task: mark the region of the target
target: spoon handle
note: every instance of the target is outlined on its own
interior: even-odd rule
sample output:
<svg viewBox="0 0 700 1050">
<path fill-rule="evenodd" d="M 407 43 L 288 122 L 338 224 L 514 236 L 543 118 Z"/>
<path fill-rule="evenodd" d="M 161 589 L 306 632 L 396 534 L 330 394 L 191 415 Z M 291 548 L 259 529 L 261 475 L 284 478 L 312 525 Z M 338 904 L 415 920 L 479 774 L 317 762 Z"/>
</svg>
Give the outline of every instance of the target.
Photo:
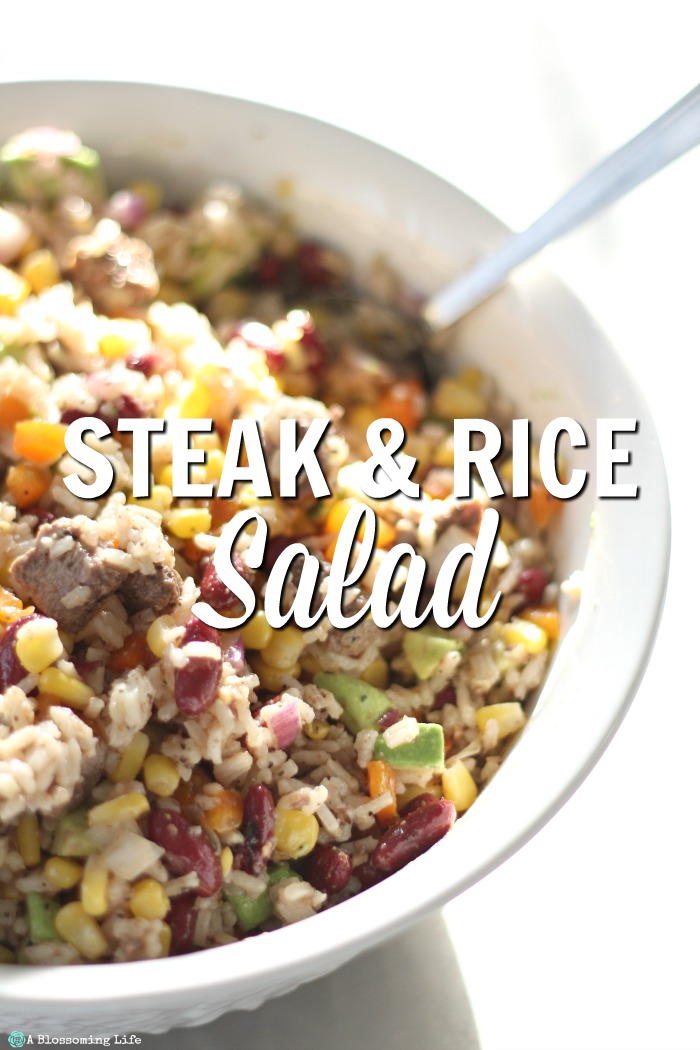
<svg viewBox="0 0 700 1050">
<path fill-rule="evenodd" d="M 429 299 L 423 309 L 424 319 L 433 330 L 439 331 L 454 323 L 498 289 L 513 270 L 547 245 L 594 215 L 700 142 L 700 84 L 649 126 L 594 168 L 557 202 L 525 230 L 508 238 L 501 247 Z"/>
</svg>

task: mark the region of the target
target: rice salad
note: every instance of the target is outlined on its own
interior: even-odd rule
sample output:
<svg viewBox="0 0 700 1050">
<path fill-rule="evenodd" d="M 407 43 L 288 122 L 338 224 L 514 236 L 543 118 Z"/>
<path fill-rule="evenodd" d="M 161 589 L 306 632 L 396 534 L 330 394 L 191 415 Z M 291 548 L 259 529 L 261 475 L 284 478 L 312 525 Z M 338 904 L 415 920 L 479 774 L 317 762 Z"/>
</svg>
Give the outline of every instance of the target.
<svg viewBox="0 0 700 1050">
<path fill-rule="evenodd" d="M 442 838 L 492 777 L 526 719 L 526 706 L 542 681 L 558 631 L 557 592 L 546 538 L 560 507 L 535 476 L 528 500 L 454 497 L 452 420 L 487 417 L 507 431 L 513 410 L 488 377 L 470 367 L 429 386 L 418 362 L 401 360 L 417 301 L 380 258 L 359 293 L 345 256 L 297 232 L 283 185 L 276 211 L 248 198 L 233 183 L 210 186 L 193 202 L 163 206 L 160 187 L 144 181 L 107 193 L 98 156 L 72 132 L 43 128 L 16 135 L 0 151 L 0 689 L 0 962 L 40 965 L 155 958 L 228 943 L 312 916 L 391 875 Z M 455 545 L 475 541 L 484 510 L 495 505 L 502 520 L 483 595 L 503 594 L 495 617 L 484 628 L 378 628 L 367 616 L 354 628 L 269 626 L 261 602 L 273 562 L 290 543 L 301 541 L 327 572 L 341 525 L 357 502 L 371 504 L 378 517 L 377 549 L 369 570 L 348 598 L 357 610 L 367 601 L 384 553 L 405 542 L 428 562 L 428 586 Z M 215 427 L 191 441 L 206 457 L 191 469 L 191 481 L 217 482 L 232 419 L 257 419 L 273 486 L 272 498 L 258 500 L 250 484 L 238 483 L 231 498 L 174 499 L 171 443 L 165 434 L 153 435 L 151 495 L 133 497 L 131 435 L 116 431 L 119 418 L 209 418 Z M 269 524 L 268 551 L 261 569 L 249 568 L 244 532 L 232 563 L 259 597 L 257 609 L 241 629 L 214 630 L 191 613 L 200 598 L 229 618 L 241 615 L 241 603 L 217 575 L 212 559 L 221 531 L 240 509 L 255 509 Z M 417 458 L 422 498 L 370 501 L 358 485 L 358 467 L 367 459 L 366 426 L 382 416 L 399 420 L 408 434 L 404 452 Z M 302 433 L 315 418 L 331 421 L 318 453 L 333 496 L 319 501 L 302 482 L 294 499 L 279 497 L 279 420 L 292 418 Z M 68 474 L 91 475 L 65 452 L 66 427 L 85 415 L 104 420 L 111 433 L 98 446 L 114 468 L 113 488 L 101 499 L 78 499 L 64 484 Z M 300 579 L 293 564 L 284 593 L 291 602 Z M 499 460 L 501 477 L 509 477 L 507 442 Z"/>
</svg>

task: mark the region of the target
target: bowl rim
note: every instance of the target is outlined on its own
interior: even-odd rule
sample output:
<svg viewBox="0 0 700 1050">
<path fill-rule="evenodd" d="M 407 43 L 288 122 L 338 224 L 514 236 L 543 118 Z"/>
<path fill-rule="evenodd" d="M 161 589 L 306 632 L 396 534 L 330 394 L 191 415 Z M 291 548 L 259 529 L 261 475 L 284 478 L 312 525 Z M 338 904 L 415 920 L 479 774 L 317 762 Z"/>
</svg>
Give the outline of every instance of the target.
<svg viewBox="0 0 700 1050">
<path fill-rule="evenodd" d="M 64 967 L 0 965 L 0 1001 L 25 1002 L 61 1013 L 77 1005 L 115 1003 L 175 1005 L 176 997 L 201 990 L 226 989 L 236 977 L 253 989 L 263 976 L 271 983 L 312 960 L 319 965 L 336 954 L 342 945 L 347 957 L 390 936 L 480 880 L 518 850 L 551 819 L 577 789 L 600 758 L 624 718 L 645 672 L 662 614 L 668 576 L 670 549 L 670 505 L 664 463 L 651 415 L 635 378 L 606 336 L 601 337 L 626 384 L 626 390 L 649 439 L 654 476 L 661 493 L 654 527 L 660 553 L 642 629 L 645 656 L 626 677 L 624 689 L 586 760 L 562 781 L 556 794 L 489 855 L 478 868 L 467 871 L 441 864 L 459 838 L 459 826 L 423 856 L 384 882 L 341 904 L 295 925 L 229 945 L 177 957 L 118 964 L 117 976 L 105 986 L 103 966 L 83 965 Z M 357 149 L 373 153 L 402 168 L 422 172 L 435 184 L 468 202 L 469 207 L 479 211 L 499 233 L 506 234 L 509 227 L 456 185 L 418 163 L 369 138 L 313 116 L 222 92 L 147 81 L 77 78 L 66 80 L 3 81 L 0 85 L 0 99 L 14 91 L 35 87 L 61 94 L 92 88 L 98 90 L 178 93 L 236 105 L 257 113 L 315 126 L 322 133 L 352 140 Z M 547 270 L 547 291 L 571 307 L 575 306 L 590 327 L 596 327 L 595 319 L 564 282 Z M 430 880 L 442 867 L 449 875 Z"/>
</svg>

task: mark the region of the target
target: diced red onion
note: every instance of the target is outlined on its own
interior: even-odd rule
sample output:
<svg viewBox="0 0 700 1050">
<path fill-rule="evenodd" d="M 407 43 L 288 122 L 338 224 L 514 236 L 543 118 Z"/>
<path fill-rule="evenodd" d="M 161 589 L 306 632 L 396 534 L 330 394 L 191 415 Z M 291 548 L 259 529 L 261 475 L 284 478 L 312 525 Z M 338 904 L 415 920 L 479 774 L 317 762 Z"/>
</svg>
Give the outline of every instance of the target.
<svg viewBox="0 0 700 1050">
<path fill-rule="evenodd" d="M 289 746 L 295 741 L 301 730 L 301 719 L 298 705 L 296 699 L 290 698 L 283 701 L 272 702 L 261 709 L 260 714 L 262 721 L 268 725 L 276 740 L 278 748 L 283 749 Z"/>
<path fill-rule="evenodd" d="M 128 190 L 122 190 L 115 193 L 110 199 L 107 205 L 107 215 L 118 223 L 125 230 L 131 230 L 145 219 L 148 209 L 144 198 L 140 195 Z"/>
<path fill-rule="evenodd" d="M 239 635 L 232 643 L 226 651 L 224 658 L 231 666 L 236 674 L 242 675 L 245 670 L 245 648 L 243 642 Z"/>
</svg>

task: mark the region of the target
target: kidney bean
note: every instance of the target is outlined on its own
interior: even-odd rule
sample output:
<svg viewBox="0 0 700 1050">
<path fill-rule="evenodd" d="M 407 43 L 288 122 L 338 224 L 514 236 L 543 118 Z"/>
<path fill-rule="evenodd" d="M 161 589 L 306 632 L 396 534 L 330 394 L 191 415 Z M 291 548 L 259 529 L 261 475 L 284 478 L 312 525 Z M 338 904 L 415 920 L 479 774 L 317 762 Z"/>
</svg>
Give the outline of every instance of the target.
<svg viewBox="0 0 700 1050">
<path fill-rule="evenodd" d="M 227 586 L 217 573 L 214 565 L 211 561 L 206 567 L 200 585 L 200 592 L 203 601 L 207 602 L 216 610 L 220 612 L 234 611 L 238 613 L 242 612 L 244 607 L 241 601 Z M 253 584 L 257 573 L 248 566 L 238 552 L 234 552 L 232 562 L 234 569 L 249 585 Z"/>
<path fill-rule="evenodd" d="M 268 250 L 262 257 L 255 272 L 255 279 L 260 283 L 264 285 L 278 285 L 282 278 L 285 267 L 285 263 L 283 258 L 273 252 Z"/>
<path fill-rule="evenodd" d="M 211 642 L 218 648 L 218 656 L 190 656 L 184 667 L 176 668 L 174 679 L 174 697 L 179 710 L 186 715 L 197 715 L 207 710 L 216 699 L 222 668 L 222 658 L 217 631 L 204 623 L 197 617 L 191 616 L 186 625 L 182 643 L 183 647 L 192 642 Z"/>
<path fill-rule="evenodd" d="M 270 850 L 265 850 L 273 836 L 275 825 L 275 803 L 271 791 L 264 785 L 253 785 L 248 789 L 244 801 L 243 820 L 242 829 L 245 841 L 236 854 L 236 866 L 250 874 L 259 875 L 264 869 L 269 859 Z"/>
<path fill-rule="evenodd" d="M 370 858 L 373 865 L 378 869 L 388 874 L 395 872 L 420 855 L 447 833 L 456 819 L 456 810 L 454 804 L 450 801 L 443 799 L 429 804 L 425 803 L 403 818 L 399 823 L 392 826 L 381 837 Z"/>
<path fill-rule="evenodd" d="M 333 844 L 321 844 L 315 848 L 306 865 L 305 872 L 307 881 L 318 890 L 331 896 L 340 892 L 346 887 L 352 874 L 352 860 L 346 851 Z"/>
<path fill-rule="evenodd" d="M 196 923 L 195 898 L 194 894 L 189 893 L 173 898 L 167 918 L 171 931 L 170 955 L 180 954 L 192 947 Z"/>
<path fill-rule="evenodd" d="M 175 876 L 195 871 L 199 880 L 198 888 L 192 891 L 196 896 L 209 897 L 217 893 L 222 884 L 221 864 L 214 850 L 202 833 L 197 833 L 188 823 L 183 814 L 169 810 L 155 810 L 150 813 L 148 827 L 148 837 L 166 851 L 163 858 L 165 865 Z"/>
<path fill-rule="evenodd" d="M 0 642 L 0 694 L 8 688 L 19 683 L 28 673 L 17 658 L 15 640 L 18 632 L 23 625 L 40 617 L 33 613 L 16 619 L 8 625 Z"/>
<path fill-rule="evenodd" d="M 525 600 L 528 605 L 537 605 L 541 602 L 543 593 L 549 581 L 548 575 L 542 570 L 538 568 L 526 568 L 521 574 L 516 585 L 516 591 L 522 594 Z"/>
<path fill-rule="evenodd" d="M 147 377 L 157 374 L 163 374 L 176 365 L 176 357 L 172 351 L 164 347 L 152 347 L 142 352 L 131 354 L 125 359 L 125 364 L 128 369 L 140 372 Z"/>
<path fill-rule="evenodd" d="M 384 880 L 387 876 L 387 873 L 381 871 L 375 867 L 370 859 L 362 864 L 355 867 L 352 873 L 359 881 L 363 889 L 369 888 Z"/>
<path fill-rule="evenodd" d="M 400 720 L 402 716 L 399 710 L 395 708 L 391 708 L 378 718 L 377 723 L 378 728 L 383 731 L 393 725 Z"/>
<path fill-rule="evenodd" d="M 269 574 L 278 558 L 287 547 L 296 542 L 301 542 L 301 537 L 281 536 L 277 536 L 271 538 L 267 543 L 262 565 L 262 569 L 264 573 Z"/>
<path fill-rule="evenodd" d="M 331 253 L 324 245 L 314 241 L 305 241 L 299 247 L 296 261 L 299 269 L 300 277 L 304 285 L 319 289 L 328 289 L 336 287 L 342 282 L 342 278 L 327 264 Z"/>
<path fill-rule="evenodd" d="M 456 701 L 456 692 L 454 686 L 450 684 L 446 684 L 435 696 L 433 701 L 432 710 L 438 710 L 445 706 L 446 703 L 454 704 Z"/>
</svg>

